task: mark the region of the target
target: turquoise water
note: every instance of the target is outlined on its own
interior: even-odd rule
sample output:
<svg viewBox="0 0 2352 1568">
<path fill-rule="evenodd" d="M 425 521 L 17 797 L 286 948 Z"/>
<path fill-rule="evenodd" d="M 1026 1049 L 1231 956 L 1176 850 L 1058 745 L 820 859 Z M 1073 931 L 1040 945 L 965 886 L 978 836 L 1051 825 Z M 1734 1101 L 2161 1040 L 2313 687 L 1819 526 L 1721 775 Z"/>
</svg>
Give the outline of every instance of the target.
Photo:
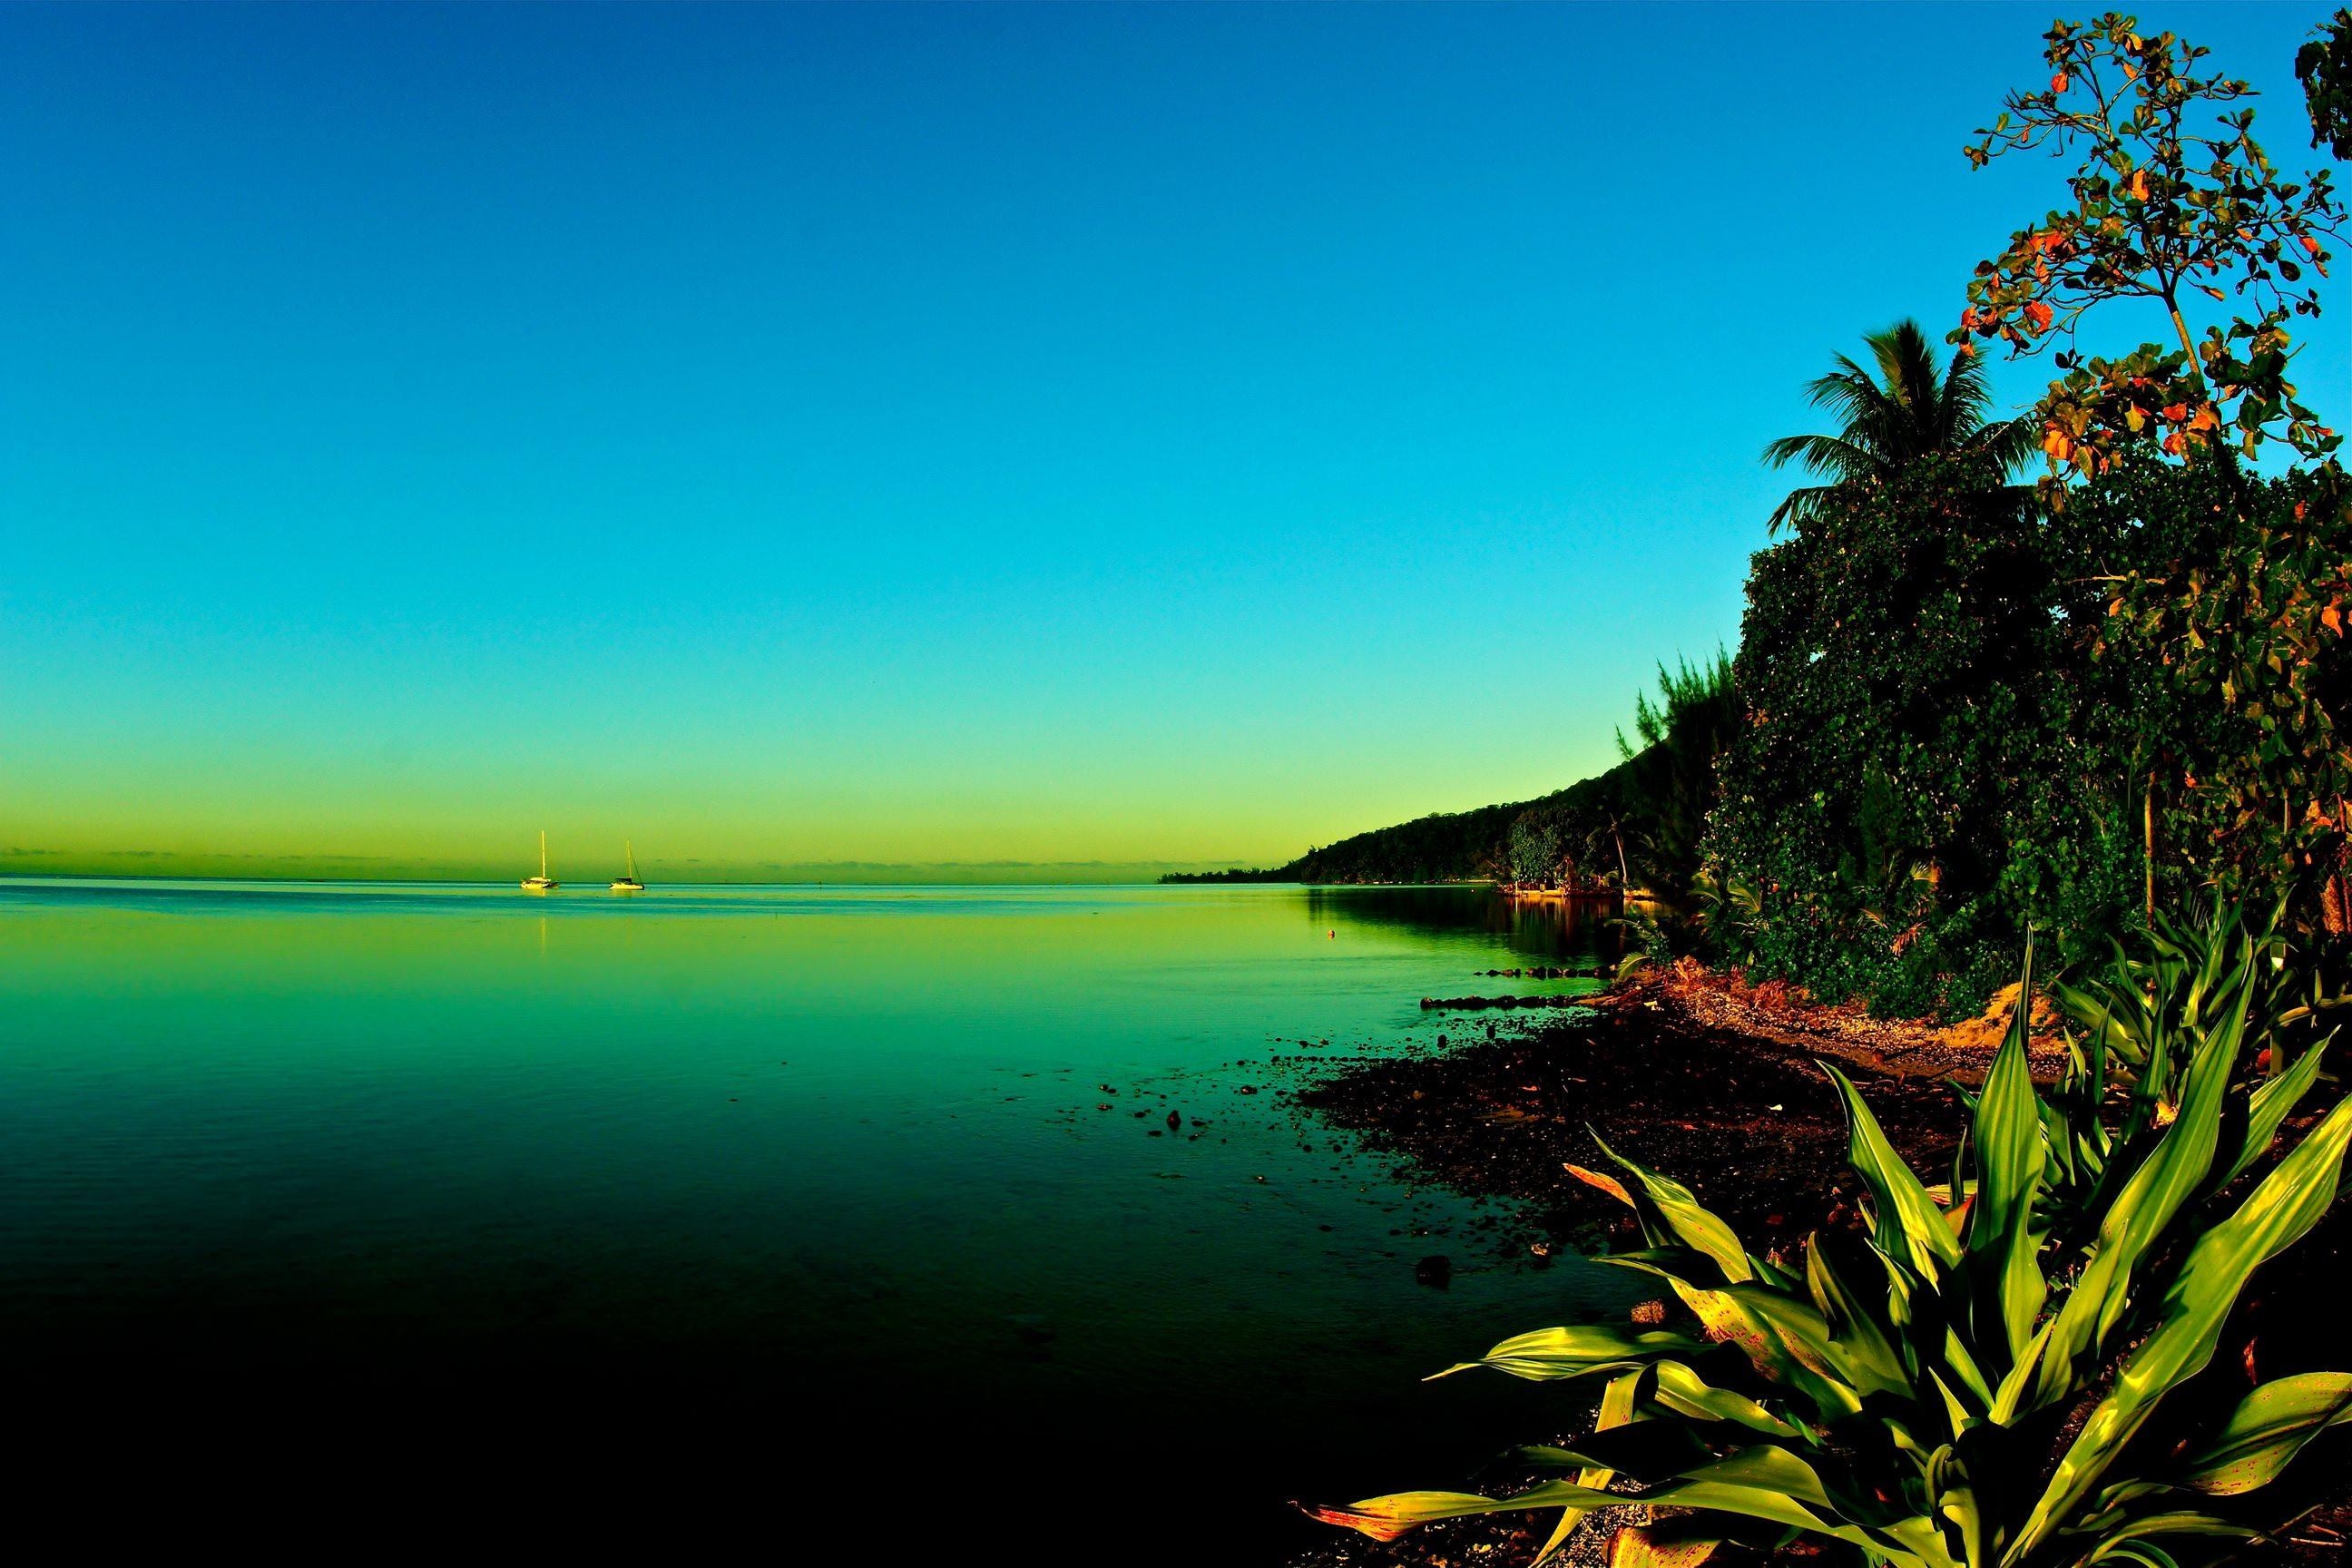
<svg viewBox="0 0 2352 1568">
<path fill-rule="evenodd" d="M 1472 972 L 1583 953 L 1592 936 L 1557 908 L 1514 910 L 1487 889 L 658 889 L 635 898 L 473 888 L 0 882 L 0 1336 L 29 1371 L 27 1398 L 65 1430 L 100 1408 L 185 1468 L 201 1438 L 227 1431 L 244 1461 L 300 1466 L 324 1444 L 364 1449 L 378 1478 L 483 1445 L 567 1477 L 624 1477 L 650 1510 L 725 1476 L 809 1489 L 795 1531 L 898 1518 L 909 1474 L 947 1475 L 1050 1562 L 1105 1550 L 1264 1562 L 1313 1533 L 1281 1501 L 1451 1480 L 1541 1418 L 1543 1399 L 1494 1379 L 1416 1380 L 1504 1333 L 1622 1303 L 1621 1278 L 1575 1260 L 1544 1269 L 1467 1199 L 1422 1189 L 1281 1102 L 1306 1058 L 1429 1040 L 1449 1026 L 1417 999 L 1483 989 L 1575 990 L 1579 982 L 1474 981 Z M 1453 1259 L 1450 1288 L 1417 1285 L 1412 1265 L 1432 1252 Z"/>
</svg>

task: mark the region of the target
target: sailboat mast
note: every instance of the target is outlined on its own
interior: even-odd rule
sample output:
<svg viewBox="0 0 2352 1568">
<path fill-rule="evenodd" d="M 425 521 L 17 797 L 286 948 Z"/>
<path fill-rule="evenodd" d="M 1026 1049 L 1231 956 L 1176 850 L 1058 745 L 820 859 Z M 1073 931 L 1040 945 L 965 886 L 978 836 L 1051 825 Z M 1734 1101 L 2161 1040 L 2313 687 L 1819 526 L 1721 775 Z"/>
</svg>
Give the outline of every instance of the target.
<svg viewBox="0 0 2352 1568">
<path fill-rule="evenodd" d="M 548 865 L 545 833 L 543 829 L 540 832 L 541 848 L 541 877 L 544 879 L 548 875 Z"/>
<path fill-rule="evenodd" d="M 635 880 L 636 875 L 634 859 L 633 842 L 625 841 L 625 856 L 626 867 L 626 875 L 630 880 Z"/>
</svg>

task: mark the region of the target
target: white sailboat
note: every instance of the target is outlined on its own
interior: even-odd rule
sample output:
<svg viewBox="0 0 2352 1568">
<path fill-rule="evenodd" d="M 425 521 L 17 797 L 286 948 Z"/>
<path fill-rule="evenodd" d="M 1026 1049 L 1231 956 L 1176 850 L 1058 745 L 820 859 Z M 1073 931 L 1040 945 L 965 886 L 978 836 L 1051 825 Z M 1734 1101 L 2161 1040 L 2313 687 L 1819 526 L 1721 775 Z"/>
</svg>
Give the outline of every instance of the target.
<svg viewBox="0 0 2352 1568">
<path fill-rule="evenodd" d="M 633 844 L 625 841 L 625 871 L 622 877 L 610 883 L 611 890 L 617 892 L 631 893 L 644 891 L 644 885 L 637 878 L 634 858 Z"/>
<path fill-rule="evenodd" d="M 538 875 L 524 879 L 520 885 L 526 892 L 545 893 L 561 886 L 549 876 L 545 832 L 541 830 L 540 836 L 540 851 L 541 866 Z"/>
</svg>

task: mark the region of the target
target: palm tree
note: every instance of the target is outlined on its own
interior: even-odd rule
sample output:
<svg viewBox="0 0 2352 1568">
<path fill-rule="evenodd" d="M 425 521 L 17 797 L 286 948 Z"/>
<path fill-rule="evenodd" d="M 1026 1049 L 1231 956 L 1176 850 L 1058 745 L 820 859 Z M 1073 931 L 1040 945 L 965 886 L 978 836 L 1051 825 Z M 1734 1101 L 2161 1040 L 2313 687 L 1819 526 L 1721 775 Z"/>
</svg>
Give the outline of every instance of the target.
<svg viewBox="0 0 2352 1568">
<path fill-rule="evenodd" d="M 1916 321 L 1907 319 L 1864 340 L 1877 365 L 1876 376 L 1844 354 L 1837 357 L 1835 371 L 1812 382 L 1807 389 L 1811 403 L 1834 413 L 1842 425 L 1838 434 L 1785 437 L 1768 445 L 1763 458 L 1774 469 L 1794 463 L 1828 482 L 1794 490 L 1776 510 L 1768 524 L 1771 530 L 1809 522 L 1840 485 L 1884 479 L 1911 463 L 1930 456 L 1981 455 L 2003 479 L 2036 450 L 2035 434 L 2026 420 L 1989 421 L 1990 399 L 1979 357 L 1963 346 L 1940 371 L 1934 350 Z"/>
</svg>

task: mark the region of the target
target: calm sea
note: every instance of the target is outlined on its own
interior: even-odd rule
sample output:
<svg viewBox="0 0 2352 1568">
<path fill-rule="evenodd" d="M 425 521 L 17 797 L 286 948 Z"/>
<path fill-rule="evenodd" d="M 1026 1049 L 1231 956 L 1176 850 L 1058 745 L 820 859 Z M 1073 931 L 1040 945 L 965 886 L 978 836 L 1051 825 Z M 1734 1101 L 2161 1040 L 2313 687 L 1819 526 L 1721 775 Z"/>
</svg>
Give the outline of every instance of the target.
<svg viewBox="0 0 2352 1568">
<path fill-rule="evenodd" d="M 293 1540 L 465 1531 L 473 1542 L 660 1541 L 688 1552 L 755 1531 L 782 1561 L 912 1561 L 946 1548 L 1038 1562 L 1266 1562 L 1320 1534 L 1282 1502 L 1458 1481 L 1506 1443 L 1538 1436 L 1562 1396 L 1487 1377 L 1418 1380 L 1507 1332 L 1622 1306 L 1625 1278 L 1576 1260 L 1540 1268 L 1478 1205 L 1411 1182 L 1282 1102 L 1302 1058 L 1392 1048 L 1466 1026 L 1417 1006 L 1423 994 L 1576 989 L 1578 983 L 1486 982 L 1473 972 L 1584 955 L 1594 931 L 1554 908 L 1516 910 L 1485 889 L 658 889 L 635 898 L 472 888 L 0 881 L 0 1353 L 14 1429 L 42 1435 L 44 1495 L 119 1530 L 127 1496 L 182 1533 Z M 1415 1261 L 1447 1255 L 1449 1287 L 1416 1283 Z"/>
</svg>

